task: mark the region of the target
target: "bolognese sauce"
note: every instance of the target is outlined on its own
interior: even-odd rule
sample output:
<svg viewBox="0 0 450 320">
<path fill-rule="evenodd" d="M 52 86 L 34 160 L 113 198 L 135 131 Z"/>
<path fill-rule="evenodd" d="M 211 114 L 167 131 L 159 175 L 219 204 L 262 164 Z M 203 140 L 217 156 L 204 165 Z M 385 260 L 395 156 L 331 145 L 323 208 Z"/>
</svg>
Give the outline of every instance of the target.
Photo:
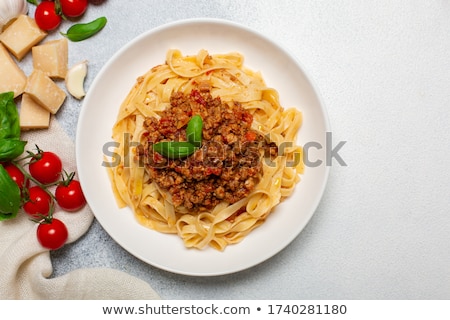
<svg viewBox="0 0 450 320">
<path fill-rule="evenodd" d="M 207 83 L 202 83 L 188 95 L 178 92 L 172 94 L 170 101 L 170 107 L 163 111 L 160 118 L 146 117 L 144 124 L 146 131 L 146 140 L 139 149 L 139 154 L 143 158 L 150 180 L 156 182 L 160 188 L 166 190 L 171 194 L 173 205 L 177 207 L 183 207 L 191 212 L 211 209 L 220 202 L 234 203 L 247 196 L 253 191 L 262 173 L 262 154 L 269 150 L 272 154 L 277 152 L 275 144 L 266 141 L 265 137 L 251 128 L 253 116 L 237 102 L 226 103 L 222 102 L 220 97 L 212 97 Z M 153 150 L 152 146 L 158 142 L 167 141 L 186 141 L 186 126 L 193 115 L 200 115 L 203 121 L 202 138 L 202 144 L 190 157 L 170 159 L 165 157 Z"/>
</svg>

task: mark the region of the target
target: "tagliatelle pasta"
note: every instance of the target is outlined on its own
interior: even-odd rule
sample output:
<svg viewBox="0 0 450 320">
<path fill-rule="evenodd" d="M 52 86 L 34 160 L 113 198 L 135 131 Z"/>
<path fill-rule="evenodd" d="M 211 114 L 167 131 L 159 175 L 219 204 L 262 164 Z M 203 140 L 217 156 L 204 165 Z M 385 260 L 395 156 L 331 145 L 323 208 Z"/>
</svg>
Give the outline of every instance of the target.
<svg viewBox="0 0 450 320">
<path fill-rule="evenodd" d="M 244 58 L 240 53 L 212 54 L 205 50 L 200 50 L 197 55 L 185 56 L 178 50 L 168 50 L 165 64 L 157 65 L 139 77 L 120 107 L 116 122 L 112 130 L 112 139 L 117 142 L 116 154 L 121 163 L 107 167 L 112 186 L 119 207 L 129 206 L 140 224 L 160 232 L 178 234 L 186 247 L 200 249 L 209 246 L 222 251 L 228 245 L 240 242 L 253 230 L 264 222 L 282 200 L 291 195 L 304 170 L 302 150 L 296 143 L 297 135 L 302 123 L 302 113 L 295 108 L 283 108 L 280 104 L 278 93 L 275 89 L 267 87 L 261 74 L 244 67 Z M 269 155 L 261 149 L 259 153 L 260 170 L 242 171 L 240 167 L 229 171 L 252 176 L 239 177 L 243 184 L 237 188 L 244 196 L 238 197 L 231 191 L 220 195 L 224 188 L 215 186 L 214 182 L 228 184 L 218 180 L 228 169 L 220 162 L 221 167 L 213 170 L 206 168 L 208 177 L 197 179 L 209 187 L 204 193 L 205 204 L 197 203 L 172 192 L 177 189 L 182 196 L 190 191 L 161 184 L 167 176 L 157 179 L 163 174 L 180 179 L 181 165 L 188 166 L 189 160 L 165 161 L 166 167 L 175 167 L 174 171 L 151 167 L 148 153 L 154 142 L 149 136 L 168 139 L 149 130 L 149 122 L 158 129 L 161 124 L 161 119 L 173 110 L 174 94 L 189 96 L 205 91 L 221 111 L 230 107 L 231 113 L 240 113 L 250 127 L 244 134 L 251 141 L 256 134 L 276 146 L 276 154 Z M 197 108 L 195 104 L 204 104 L 204 97 L 197 97 L 197 102 L 182 101 L 185 105 L 190 103 L 189 112 L 201 110 L 207 115 L 209 106 L 204 105 Z M 179 122 L 175 136 L 182 140 L 185 124 L 179 115 Z M 220 138 L 226 150 L 232 149 L 230 139 L 242 139 L 224 135 Z M 197 180 L 186 176 L 180 184 L 192 188 Z M 190 157 L 204 158 L 200 153 L 206 147 Z M 205 131 L 205 143 L 212 141 L 216 138 L 208 138 Z M 148 157 L 142 162 L 142 153 Z M 251 153 L 240 150 L 242 154 Z M 234 180 L 228 176 L 229 181 Z"/>
</svg>

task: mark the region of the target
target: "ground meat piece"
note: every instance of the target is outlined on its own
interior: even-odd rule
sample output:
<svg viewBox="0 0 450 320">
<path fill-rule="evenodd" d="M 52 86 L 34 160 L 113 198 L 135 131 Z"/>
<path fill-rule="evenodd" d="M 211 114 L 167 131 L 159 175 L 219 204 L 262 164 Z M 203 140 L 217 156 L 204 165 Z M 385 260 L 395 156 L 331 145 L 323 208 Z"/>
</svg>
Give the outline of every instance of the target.
<svg viewBox="0 0 450 320">
<path fill-rule="evenodd" d="M 159 120 L 153 117 L 145 119 L 144 126 L 147 132 L 145 144 L 139 150 L 139 155 L 143 156 L 145 165 L 151 181 L 155 181 L 160 187 L 168 191 L 172 196 L 172 201 L 176 207 L 182 206 L 194 212 L 211 209 L 222 201 L 234 203 L 247 196 L 253 191 L 260 178 L 262 171 L 261 157 L 265 154 L 271 154 L 274 144 L 266 141 L 262 135 L 250 128 L 254 117 L 238 103 L 222 103 L 220 97 L 215 98 L 210 95 L 210 84 L 201 82 L 198 90 L 194 90 L 189 94 L 175 93 L 171 96 L 169 108 L 162 112 Z M 182 159 L 168 159 L 153 151 L 152 145 L 161 141 L 187 141 L 185 132 L 188 121 L 192 116 L 198 114 L 203 118 L 202 146 L 189 157 Z"/>
</svg>

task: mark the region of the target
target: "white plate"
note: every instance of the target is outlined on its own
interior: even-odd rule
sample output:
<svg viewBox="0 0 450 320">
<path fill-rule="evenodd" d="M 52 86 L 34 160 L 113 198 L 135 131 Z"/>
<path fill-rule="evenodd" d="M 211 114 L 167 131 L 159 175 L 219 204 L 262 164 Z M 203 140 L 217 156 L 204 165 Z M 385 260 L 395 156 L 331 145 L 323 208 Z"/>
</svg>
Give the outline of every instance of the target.
<svg viewBox="0 0 450 320">
<path fill-rule="evenodd" d="M 303 112 L 304 122 L 298 137 L 298 144 L 303 145 L 308 142 L 320 143 L 324 148 L 309 152 L 310 162 L 325 158 L 325 132 L 330 131 L 325 109 L 316 89 L 302 67 L 295 58 L 271 40 L 248 28 L 227 21 L 212 19 L 179 21 L 151 30 L 134 39 L 114 55 L 95 78 L 85 98 L 77 128 L 76 145 L 78 174 L 88 202 L 100 224 L 115 241 L 134 256 L 156 267 L 179 274 L 202 276 L 223 275 L 243 270 L 256 265 L 271 257 L 287 246 L 303 229 L 315 211 L 322 196 L 330 170 L 324 163 L 320 166 L 307 168 L 293 195 L 277 207 L 264 224 L 255 230 L 239 244 L 228 246 L 223 253 L 209 248 L 204 250 L 186 249 L 178 236 L 163 234 L 141 226 L 128 208 L 119 210 L 116 205 L 105 168 L 102 166 L 104 145 L 111 141 L 111 131 L 120 105 L 138 77 L 154 66 L 164 62 L 166 51 L 171 48 L 179 48 L 183 54 L 195 54 L 202 48 L 214 53 L 237 51 L 244 55 L 246 67 L 261 71 L 267 85 L 279 91 L 281 104 L 286 107 L 296 106 Z"/>
</svg>

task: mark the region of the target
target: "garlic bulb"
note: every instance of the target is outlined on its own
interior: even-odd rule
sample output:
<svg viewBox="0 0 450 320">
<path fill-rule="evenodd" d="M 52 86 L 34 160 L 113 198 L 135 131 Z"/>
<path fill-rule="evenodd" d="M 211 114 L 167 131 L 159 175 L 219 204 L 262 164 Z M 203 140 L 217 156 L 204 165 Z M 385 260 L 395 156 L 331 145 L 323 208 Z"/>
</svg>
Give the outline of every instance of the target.
<svg viewBox="0 0 450 320">
<path fill-rule="evenodd" d="M 8 22 L 22 14 L 27 14 L 28 10 L 28 5 L 27 0 L 0 0 L 0 33 L 3 28 Z"/>
</svg>

